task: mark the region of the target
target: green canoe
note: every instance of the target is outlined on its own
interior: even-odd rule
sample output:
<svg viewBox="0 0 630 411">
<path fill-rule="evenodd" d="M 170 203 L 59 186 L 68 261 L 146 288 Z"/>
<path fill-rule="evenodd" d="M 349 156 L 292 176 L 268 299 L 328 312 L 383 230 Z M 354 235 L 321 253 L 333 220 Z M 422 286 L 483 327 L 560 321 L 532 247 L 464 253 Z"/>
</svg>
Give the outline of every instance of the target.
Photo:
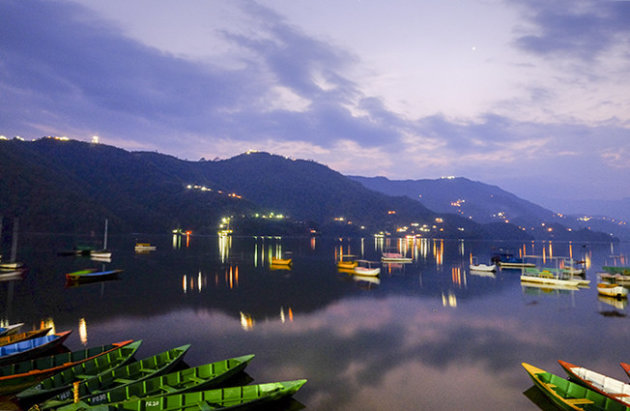
<svg viewBox="0 0 630 411">
<path fill-rule="evenodd" d="M 627 407 L 612 399 L 600 394 L 581 385 L 574 383 L 536 367 L 526 363 L 522 363 L 522 365 L 530 376 L 536 386 L 557 406 L 564 410 L 595 410 L 618 411 L 628 411 Z"/>
<path fill-rule="evenodd" d="M 147 379 L 157 376 L 169 371 L 181 361 L 190 347 L 190 343 L 152 356 L 125 366 L 122 366 L 92 378 L 84 379 L 78 384 L 78 393 L 80 397 L 96 395 L 114 388 L 124 388 L 133 383 L 142 382 Z M 49 409 L 58 407 L 72 402 L 74 398 L 74 388 L 72 384 L 58 394 L 44 402 L 39 404 L 39 409 Z"/>
<path fill-rule="evenodd" d="M 64 370 L 45 379 L 33 386 L 18 393 L 16 397 L 23 405 L 35 402 L 41 399 L 48 398 L 62 391 L 72 387 L 73 382 L 87 379 L 97 377 L 125 364 L 130 361 L 142 343 L 142 340 L 138 340 L 106 354 Z"/>
<path fill-rule="evenodd" d="M 45 378 L 53 374 L 112 351 L 133 342 L 133 340 L 126 341 L 70 352 L 28 360 L 0 367 L 0 395 L 5 395 L 23 390 L 31 386 Z"/>
<path fill-rule="evenodd" d="M 255 355 L 248 355 L 224 360 L 180 371 L 134 383 L 127 386 L 113 389 L 102 393 L 80 398 L 79 403 L 73 403 L 57 409 L 66 411 L 79 410 L 93 405 L 116 403 L 141 398 L 180 394 L 192 391 L 198 391 L 220 386 L 224 381 L 242 371 Z M 42 409 L 48 404 L 44 403 Z"/>
<path fill-rule="evenodd" d="M 260 405 L 264 403 L 281 399 L 292 395 L 296 392 L 308 381 L 303 379 L 299 380 L 233 387 L 194 392 L 176 395 L 171 395 L 160 397 L 152 397 L 144 399 L 139 399 L 113 404 L 106 404 L 76 408 L 76 410 L 111 411 L 152 411 L 173 411 L 177 410 L 186 411 L 201 411 L 220 409 L 242 409 Z"/>
</svg>

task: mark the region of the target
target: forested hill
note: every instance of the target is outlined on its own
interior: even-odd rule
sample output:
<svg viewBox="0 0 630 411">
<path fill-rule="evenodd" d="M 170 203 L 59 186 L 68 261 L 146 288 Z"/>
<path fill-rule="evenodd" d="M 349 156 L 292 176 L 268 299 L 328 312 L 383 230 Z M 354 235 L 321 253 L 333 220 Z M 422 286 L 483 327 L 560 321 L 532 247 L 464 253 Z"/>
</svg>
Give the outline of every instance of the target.
<svg viewBox="0 0 630 411">
<path fill-rule="evenodd" d="M 171 156 L 148 152 L 130 152 L 107 145 L 44 138 L 34 141 L 0 140 L 0 214 L 6 218 L 19 216 L 21 229 L 30 231 L 82 233 L 102 230 L 103 219 L 108 218 L 112 232 L 128 233 L 133 232 L 166 233 L 179 226 L 199 233 L 216 234 L 223 217 L 230 217 L 230 227 L 237 234 L 302 234 L 314 231 L 324 234 L 354 234 L 369 235 L 382 231 L 403 234 L 420 233 L 425 236 L 448 238 L 494 237 L 520 239 L 531 238 L 532 234 L 510 224 L 480 224 L 457 215 L 431 211 L 417 201 L 403 196 L 391 196 L 371 190 L 359 183 L 327 167 L 312 161 L 294 160 L 265 153 L 243 154 L 226 160 L 210 161 L 184 161 Z M 606 238 L 594 233 L 585 232 L 589 237 Z"/>
</svg>

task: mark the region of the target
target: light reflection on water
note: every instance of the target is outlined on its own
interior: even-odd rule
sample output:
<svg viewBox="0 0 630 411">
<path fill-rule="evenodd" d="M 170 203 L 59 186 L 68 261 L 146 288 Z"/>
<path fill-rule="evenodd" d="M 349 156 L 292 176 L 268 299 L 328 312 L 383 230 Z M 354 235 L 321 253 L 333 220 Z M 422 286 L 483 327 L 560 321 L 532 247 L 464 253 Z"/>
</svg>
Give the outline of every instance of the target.
<svg viewBox="0 0 630 411">
<path fill-rule="evenodd" d="M 562 376 L 558 358 L 625 380 L 618 361 L 627 361 L 628 324 L 626 303 L 598 297 L 593 283 L 602 265 L 628 260 L 628 245 L 534 242 L 511 244 L 415 238 L 253 238 L 169 236 L 150 238 L 158 250 L 145 254 L 133 253 L 134 237 L 111 238 L 114 254 L 108 267 L 125 269 L 120 280 L 64 289 L 63 273 L 96 265 L 88 259 L 57 257 L 55 252 L 72 246 L 74 239 L 24 235 L 18 256 L 32 268 L 24 280 L 0 283 L 0 322 L 25 322 L 29 328 L 52 323 L 57 331 L 75 330 L 66 344 L 71 350 L 133 338 L 143 340 L 139 358 L 190 342 L 192 346 L 185 361 L 192 366 L 250 352 L 257 355 L 246 371 L 257 382 L 303 378 L 310 380 L 294 398 L 310 409 L 534 409 L 532 402 L 523 394 L 532 384 L 519 363 L 525 361 Z M 474 275 L 467 270 L 472 256 L 488 264 L 494 247 L 509 247 L 521 255 L 542 255 L 546 261 L 562 256 L 586 260 L 591 289 L 567 290 L 521 287 L 518 271 L 500 271 L 493 275 Z M 369 260 L 379 260 L 382 252 L 394 249 L 413 258 L 413 263 L 384 265 L 380 278 L 361 278 L 335 269 L 339 255 L 352 253 Z M 271 270 L 271 256 L 279 256 L 290 251 L 294 265 L 289 269 Z"/>
</svg>

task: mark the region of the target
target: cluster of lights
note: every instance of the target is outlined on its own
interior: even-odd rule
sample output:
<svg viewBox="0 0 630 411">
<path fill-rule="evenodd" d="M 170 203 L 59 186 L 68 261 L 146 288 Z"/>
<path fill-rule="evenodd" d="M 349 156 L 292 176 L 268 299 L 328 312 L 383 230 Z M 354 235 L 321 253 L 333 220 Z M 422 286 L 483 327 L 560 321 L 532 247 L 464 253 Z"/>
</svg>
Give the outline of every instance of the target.
<svg viewBox="0 0 630 411">
<path fill-rule="evenodd" d="M 462 199 L 458 199 L 458 200 L 452 202 L 449 204 L 453 207 L 461 207 L 464 202 L 465 204 L 466 200 Z"/>
<path fill-rule="evenodd" d="M 262 214 L 256 213 L 254 214 L 254 218 L 273 219 L 278 219 L 278 220 L 286 218 L 286 216 L 280 213 L 281 214 L 277 214 L 273 212 L 268 213 L 270 214 Z"/>
<path fill-rule="evenodd" d="M 190 184 L 186 186 L 187 189 L 192 190 L 196 190 L 204 192 L 210 192 L 214 191 L 210 188 L 204 185 L 196 185 Z M 242 196 L 235 193 L 228 193 L 227 196 L 230 197 L 235 198 L 242 199 Z M 225 193 L 221 190 L 217 190 L 218 195 L 219 194 L 223 194 Z"/>
</svg>

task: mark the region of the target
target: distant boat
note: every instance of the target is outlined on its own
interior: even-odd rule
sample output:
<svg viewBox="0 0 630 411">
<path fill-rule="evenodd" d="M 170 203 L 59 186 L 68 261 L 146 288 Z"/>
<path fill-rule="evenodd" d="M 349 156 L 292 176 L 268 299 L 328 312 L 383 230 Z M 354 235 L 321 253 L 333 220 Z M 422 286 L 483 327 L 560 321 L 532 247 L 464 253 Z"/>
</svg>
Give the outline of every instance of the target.
<svg viewBox="0 0 630 411">
<path fill-rule="evenodd" d="M 576 279 L 565 279 L 561 278 L 546 270 L 542 270 L 537 273 L 530 273 L 522 274 L 520 278 L 521 282 L 538 284 L 559 285 L 574 287 L 578 286 L 583 282 Z"/>
<path fill-rule="evenodd" d="M 136 243 L 134 247 L 134 249 L 136 253 L 140 253 L 152 251 L 156 250 L 156 246 L 154 246 L 149 243 Z"/>
<path fill-rule="evenodd" d="M 602 280 L 617 284 L 622 285 L 630 286 L 630 275 L 626 275 L 618 273 L 614 274 L 608 273 L 598 273 L 599 278 Z"/>
<path fill-rule="evenodd" d="M 291 254 L 290 252 L 286 252 L 282 257 L 272 257 L 271 260 L 271 265 L 274 266 L 291 266 L 292 264 L 292 258 L 291 258 L 287 256 Z"/>
<path fill-rule="evenodd" d="M 13 280 L 22 279 L 28 270 L 25 268 L 20 268 L 20 269 L 9 271 L 0 271 L 0 281 L 8 281 Z"/>
<path fill-rule="evenodd" d="M 401 253 L 395 252 L 384 252 L 381 257 L 381 261 L 387 263 L 410 263 L 414 260 L 410 257 L 404 257 Z"/>
<path fill-rule="evenodd" d="M 5 262 L 0 262 L 0 271 L 14 271 L 19 269 L 23 267 L 23 263 L 16 261 L 17 252 L 19 219 L 15 218 L 13 227 L 13 231 L 11 253 L 10 260 Z"/>
<path fill-rule="evenodd" d="M 526 267 L 534 267 L 537 266 L 533 263 L 529 263 L 525 262 L 522 258 L 516 257 L 510 253 L 500 253 L 494 255 L 491 260 L 495 264 L 502 268 L 509 269 L 518 269 Z"/>
<path fill-rule="evenodd" d="M 105 219 L 104 239 L 103 244 L 103 248 L 100 250 L 91 250 L 89 255 L 93 258 L 103 259 L 107 259 L 111 258 L 112 254 L 107 248 L 108 232 L 108 219 Z"/>
<path fill-rule="evenodd" d="M 94 269 L 85 269 L 65 274 L 65 276 L 67 281 L 73 282 L 74 281 L 91 281 L 106 280 L 115 278 L 124 270 L 118 269 L 101 271 L 97 271 Z"/>
<path fill-rule="evenodd" d="M 628 289 L 618 284 L 604 283 L 598 283 L 597 286 L 598 293 L 602 295 L 607 296 L 619 298 L 626 298 L 628 294 Z"/>
<path fill-rule="evenodd" d="M 358 264 L 359 263 L 355 260 L 356 256 L 351 254 L 347 254 L 345 255 L 341 255 L 340 260 L 337 264 L 337 268 L 343 270 L 353 270 Z"/>
<path fill-rule="evenodd" d="M 373 264 L 377 264 L 377 262 L 365 260 L 357 260 L 358 266 L 354 268 L 354 273 L 358 275 L 367 276 L 375 276 L 379 275 L 381 271 L 380 267 L 372 267 Z"/>
<path fill-rule="evenodd" d="M 603 266 L 602 269 L 608 273 L 611 274 L 615 274 L 630 275 L 630 266 Z"/>
</svg>

